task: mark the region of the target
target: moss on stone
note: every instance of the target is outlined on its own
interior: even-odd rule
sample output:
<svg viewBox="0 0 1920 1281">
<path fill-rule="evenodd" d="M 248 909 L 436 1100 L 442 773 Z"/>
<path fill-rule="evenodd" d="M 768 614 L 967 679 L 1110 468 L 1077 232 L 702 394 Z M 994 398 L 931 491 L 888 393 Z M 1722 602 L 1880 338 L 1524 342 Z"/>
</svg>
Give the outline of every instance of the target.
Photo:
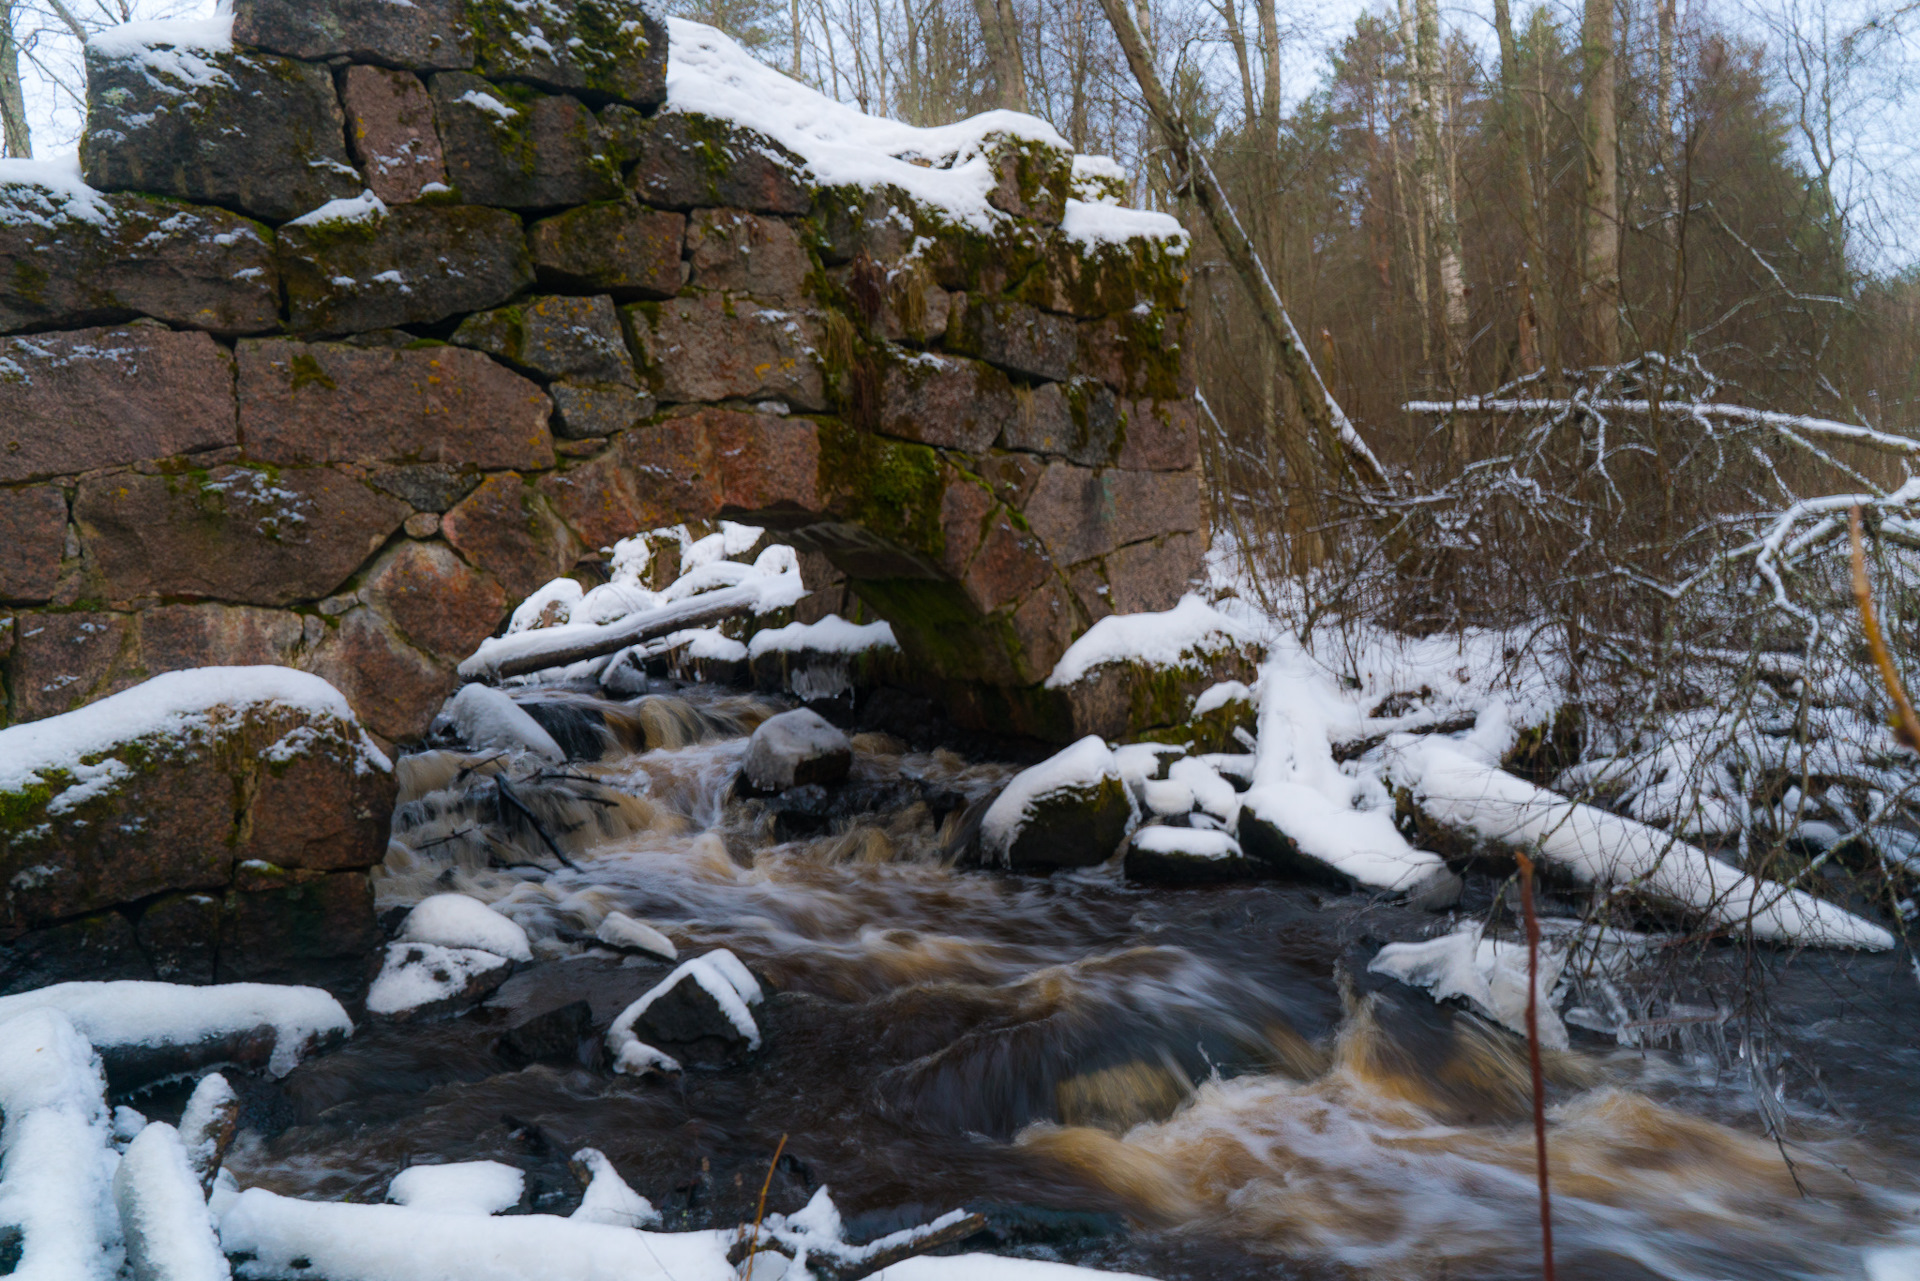
<svg viewBox="0 0 1920 1281">
<path fill-rule="evenodd" d="M 303 349 L 296 350 L 289 361 L 291 376 L 291 390 L 297 392 L 309 386 L 316 386 L 329 390 L 337 390 L 338 384 L 324 369 L 311 353 Z"/>
<path fill-rule="evenodd" d="M 946 480 L 938 453 L 928 446 L 874 436 L 832 419 L 821 419 L 818 428 L 820 455 L 819 473 L 834 485 L 833 508 L 836 514 L 925 559 L 937 560 L 945 545 L 939 516 Z"/>
</svg>

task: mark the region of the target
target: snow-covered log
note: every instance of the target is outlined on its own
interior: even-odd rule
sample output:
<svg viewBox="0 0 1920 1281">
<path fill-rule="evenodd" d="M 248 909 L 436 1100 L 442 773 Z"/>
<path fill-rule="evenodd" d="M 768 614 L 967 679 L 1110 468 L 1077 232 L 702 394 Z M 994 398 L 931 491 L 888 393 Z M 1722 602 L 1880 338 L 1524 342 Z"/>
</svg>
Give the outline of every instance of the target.
<svg viewBox="0 0 1920 1281">
<path fill-rule="evenodd" d="M 178 1132 L 171 1126 L 156 1122 L 147 1126 L 130 1144 L 112 1180 L 113 1199 L 116 1204 L 133 1281 L 227 1281 L 231 1272 L 220 1248 L 202 1188 Z"/>
<path fill-rule="evenodd" d="M 1634 888 L 1716 925 L 1746 930 L 1765 941 L 1875 950 L 1891 949 L 1895 940 L 1887 930 L 1811 895 L 1744 873 L 1663 831 L 1547 791 L 1487 763 L 1448 740 L 1399 737 L 1388 743 L 1387 770 L 1430 820 L 1477 843 L 1527 850 L 1584 886 Z"/>
<path fill-rule="evenodd" d="M 69 1018 L 56 1008 L 26 1010 L 0 1027 L 0 1187 L 0 1236 L 18 1236 L 19 1257 L 10 1281 L 111 1281 L 119 1269 L 120 1228 L 112 1194 L 115 1161 L 102 1070 L 91 1047 Z"/>
<path fill-rule="evenodd" d="M 756 581 L 697 595 L 603 625 L 583 624 L 526 631 L 483 641 L 475 653 L 460 664 L 457 671 L 464 680 L 493 682 L 607 655 L 632 645 L 678 631 L 705 626 L 751 612 L 763 597 L 763 586 Z"/>
<path fill-rule="evenodd" d="M 303 1201 L 255 1188 L 240 1193 L 220 1220 L 222 1245 L 229 1256 L 251 1255 L 238 1272 L 251 1281 L 295 1281 L 307 1277 L 324 1277 L 331 1281 L 738 1281 L 725 1256 L 731 1232 L 654 1233 L 539 1214 L 492 1217 L 469 1214 L 437 1214 L 402 1206 Z"/>
<path fill-rule="evenodd" d="M 320 988 L 250 983 L 201 986 L 134 980 L 60 984 L 0 998 L 0 1026 L 34 1010 L 58 1010 L 99 1053 L 116 1079 L 155 1079 L 219 1062 L 264 1060 L 272 1076 L 285 1076 L 307 1053 L 352 1033 L 352 1024 L 338 1001 Z"/>
</svg>

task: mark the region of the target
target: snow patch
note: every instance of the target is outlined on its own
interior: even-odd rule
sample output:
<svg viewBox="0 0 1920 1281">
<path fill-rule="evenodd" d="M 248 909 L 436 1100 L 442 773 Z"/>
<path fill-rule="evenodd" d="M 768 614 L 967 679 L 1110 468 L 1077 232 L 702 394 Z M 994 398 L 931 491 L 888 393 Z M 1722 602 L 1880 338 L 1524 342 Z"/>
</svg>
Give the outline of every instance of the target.
<svg viewBox="0 0 1920 1281">
<path fill-rule="evenodd" d="M 438 1165 L 414 1165 L 402 1171 L 391 1180 L 387 1194 L 388 1201 L 417 1210 L 447 1215 L 486 1216 L 497 1214 L 518 1204 L 524 1189 L 524 1172 L 491 1159 Z"/>
<path fill-rule="evenodd" d="M 766 653 L 812 652 L 851 655 L 877 649 L 898 649 L 896 638 L 889 624 L 883 621 L 862 625 L 852 623 L 835 614 L 830 614 L 814 623 L 792 623 L 779 628 L 762 630 L 753 635 L 748 644 L 748 656 L 755 659 Z"/>
<path fill-rule="evenodd" d="M 10 1017 L 0 1008 L 0 1112 L 0 1222 L 20 1227 L 22 1253 L 10 1281 L 109 1281 L 118 1273 L 120 1229 L 111 1191 L 115 1167 L 102 1069 L 84 1033 L 57 1008 L 36 1008 Z"/>
<path fill-rule="evenodd" d="M 511 960 L 526 962 L 532 959 L 528 936 L 521 926 L 477 899 L 457 892 L 429 896 L 416 905 L 407 916 L 398 937 L 404 941 L 435 944 L 452 948 L 480 949 Z"/>
<path fill-rule="evenodd" d="M 1098 735 L 1089 735 L 1052 757 L 1015 775 L 984 814 L 981 829 L 982 850 L 993 860 L 1005 863 L 1015 839 L 1041 803 L 1062 792 L 1095 788 L 1108 780 L 1123 780 L 1119 759 Z"/>
<path fill-rule="evenodd" d="M 68 982 L 0 998 L 0 1026 L 37 1011 L 57 1011 L 95 1047 L 188 1046 L 270 1025 L 275 1031 L 275 1042 L 268 1069 L 275 1078 L 288 1074 L 306 1052 L 333 1037 L 350 1035 L 354 1027 L 337 1000 L 319 988 L 251 983 L 196 986 L 137 980 Z M 21 1030 L 10 1027 L 0 1042 L 8 1042 Z"/>
<path fill-rule="evenodd" d="M 1201 653 L 1256 640 L 1254 629 L 1211 606 L 1197 595 L 1187 594 L 1171 611 L 1116 615 L 1099 620 L 1064 653 L 1045 682 L 1046 688 L 1063 688 L 1084 679 L 1104 664 L 1141 664 L 1160 667 L 1177 667 L 1191 664 Z"/>
<path fill-rule="evenodd" d="M 370 190 L 364 190 L 359 196 L 332 200 L 315 209 L 288 222 L 286 226 L 318 226 L 323 224 L 377 222 L 388 217 L 388 207 Z"/>
</svg>

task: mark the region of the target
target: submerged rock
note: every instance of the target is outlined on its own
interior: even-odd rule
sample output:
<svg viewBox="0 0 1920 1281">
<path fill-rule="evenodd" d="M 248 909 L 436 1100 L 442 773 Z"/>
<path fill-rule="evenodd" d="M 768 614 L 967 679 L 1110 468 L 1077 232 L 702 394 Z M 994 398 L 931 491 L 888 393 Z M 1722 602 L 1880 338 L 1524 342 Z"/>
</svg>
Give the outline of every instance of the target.
<svg viewBox="0 0 1920 1281">
<path fill-rule="evenodd" d="M 751 789 L 763 793 L 781 792 L 794 787 L 814 784 L 831 785 L 844 782 L 851 766 L 852 748 L 847 736 L 816 713 L 804 708 L 773 716 L 754 730 L 741 771 Z"/>
<path fill-rule="evenodd" d="M 1273 869 L 1245 855 L 1238 842 L 1226 832 L 1211 828 L 1155 825 L 1139 828 L 1131 837 L 1123 863 L 1128 880 L 1163 884 L 1216 884 L 1266 878 L 1274 875 Z"/>
<path fill-rule="evenodd" d="M 1088 736 L 1055 756 L 1016 775 L 988 809 L 981 825 L 981 853 L 987 863 L 1016 870 L 1042 871 L 1099 864 L 1112 857 L 1139 819 L 1139 809 L 1113 752 L 1098 736 Z"/>
</svg>

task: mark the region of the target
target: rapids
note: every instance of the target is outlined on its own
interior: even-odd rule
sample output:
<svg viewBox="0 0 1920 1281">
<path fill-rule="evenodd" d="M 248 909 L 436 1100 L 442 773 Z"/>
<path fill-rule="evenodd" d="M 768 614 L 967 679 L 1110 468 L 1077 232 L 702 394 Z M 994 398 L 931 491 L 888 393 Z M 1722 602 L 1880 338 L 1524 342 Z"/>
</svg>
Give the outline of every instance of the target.
<svg viewBox="0 0 1920 1281">
<path fill-rule="evenodd" d="M 528 1208 L 566 1212 L 580 1196 L 566 1157 L 583 1144 L 602 1149 L 675 1230 L 749 1221 L 777 1144 L 767 1209 L 791 1211 L 828 1183 L 854 1234 L 877 1234 L 961 1205 L 988 1211 L 995 1249 L 1173 1278 L 1537 1276 L 1539 1251 L 1525 1046 L 1505 1032 L 1364 972 L 1381 941 L 1419 937 L 1433 916 L 1287 883 L 1181 890 L 1129 886 L 1109 868 L 1032 880 L 960 866 L 969 826 L 1008 770 L 862 733 L 849 788 L 872 801 L 872 813 L 809 824 L 729 793 L 747 733 L 777 705 L 695 690 L 621 704 L 546 689 L 520 698 L 577 760 L 562 770 L 447 748 L 402 758 L 394 844 L 375 884 L 388 911 L 451 888 L 493 903 L 529 930 L 537 959 L 468 1017 L 416 1026 L 367 1025 L 343 1048 L 248 1094 L 244 1137 L 228 1163 L 242 1183 L 310 1197 L 380 1199 L 395 1172 L 412 1163 L 495 1158 L 528 1170 Z M 1860 1278 L 1864 1247 L 1920 1242 L 1920 990 L 1898 960 L 1728 950 L 1728 974 L 1765 977 L 1765 1005 L 1659 1050 L 1626 1050 L 1586 1033 L 1549 1062 L 1556 1249 L 1562 1278 Z M 745 1067 L 662 1080 L 609 1075 L 590 1045 L 575 1065 L 510 1068 L 493 1044 L 521 1019 L 584 998 L 601 1028 L 669 967 L 597 946 L 593 930 L 614 909 L 653 923 L 687 956 L 724 945 L 767 981 L 763 1050 Z M 1490 909 L 1495 891 L 1476 882 L 1462 911 Z"/>
</svg>

